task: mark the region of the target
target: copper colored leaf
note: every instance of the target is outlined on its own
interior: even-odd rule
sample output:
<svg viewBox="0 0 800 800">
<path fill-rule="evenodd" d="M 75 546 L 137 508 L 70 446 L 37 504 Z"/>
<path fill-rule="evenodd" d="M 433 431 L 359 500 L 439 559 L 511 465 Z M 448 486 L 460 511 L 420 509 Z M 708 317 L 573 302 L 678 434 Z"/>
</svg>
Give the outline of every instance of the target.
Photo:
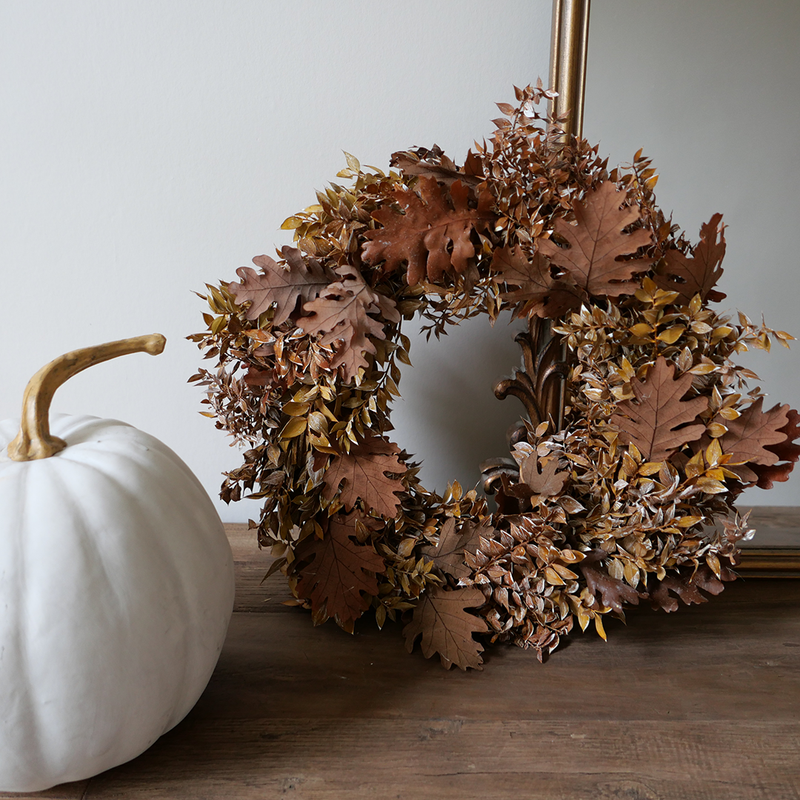
<svg viewBox="0 0 800 800">
<path fill-rule="evenodd" d="M 252 365 L 248 365 L 248 371 L 244 376 L 244 380 L 247 385 L 253 387 L 266 386 L 270 386 L 274 384 L 274 375 L 272 370 L 263 370 Z"/>
<path fill-rule="evenodd" d="M 724 293 L 713 289 L 723 272 L 721 265 L 725 252 L 724 226 L 721 225 L 722 214 L 714 214 L 710 221 L 701 227 L 699 243 L 691 256 L 687 256 L 678 249 L 668 250 L 662 263 L 658 266 L 654 280 L 659 287 L 667 291 L 678 292 L 681 300 L 688 304 L 694 295 L 699 294 L 703 300 L 719 301 L 727 297 Z"/>
<path fill-rule="evenodd" d="M 560 248 L 553 239 L 540 241 L 539 250 L 569 275 L 576 285 L 591 295 L 613 297 L 632 293 L 636 287 L 629 282 L 635 273 L 645 271 L 651 262 L 642 258 L 619 260 L 621 257 L 635 253 L 638 249 L 651 243 L 651 234 L 641 227 L 629 234 L 623 230 L 639 219 L 640 213 L 636 206 L 621 205 L 626 201 L 626 193 L 618 191 L 612 182 L 606 181 L 587 193 L 583 201 L 576 201 L 574 208 L 576 224 L 571 224 L 560 218 L 554 222 L 554 233 L 567 244 Z"/>
<path fill-rule="evenodd" d="M 356 534 L 355 523 L 359 517 L 355 513 L 347 516 L 337 515 L 330 519 L 323 540 L 311 535 L 303 540 L 296 550 L 297 563 L 302 565 L 298 572 L 297 595 L 310 601 L 316 619 L 334 617 L 339 624 L 346 628 L 369 607 L 372 598 L 378 594 L 378 583 L 376 575 L 385 572 L 385 564 L 382 558 L 368 545 L 358 543 L 354 538 Z"/>
<path fill-rule="evenodd" d="M 464 551 L 475 553 L 480 536 L 488 536 L 490 529 L 488 525 L 480 525 L 470 520 L 466 520 L 459 527 L 455 518 L 449 518 L 442 527 L 437 545 L 431 545 L 421 548 L 421 553 L 431 559 L 438 568 L 458 579 L 467 577 L 471 572 L 464 560 Z"/>
<path fill-rule="evenodd" d="M 564 277 L 551 277 L 550 264 L 538 251 L 531 260 L 520 248 L 505 247 L 494 251 L 491 268 L 495 272 L 494 279 L 519 288 L 501 293 L 502 301 L 518 305 L 513 316 L 534 315 L 544 318 L 556 318 L 580 304 L 582 293 L 566 274 Z"/>
<path fill-rule="evenodd" d="M 395 518 L 401 501 L 395 494 L 406 490 L 399 478 L 390 477 L 385 473 L 404 474 L 407 468 L 397 457 L 400 448 L 380 437 L 374 436 L 351 448 L 350 453 L 342 453 L 334 457 L 323 478 L 325 485 L 322 496 L 331 501 L 337 493 L 346 509 L 350 511 L 359 497 L 370 508 L 387 518 Z"/>
<path fill-rule="evenodd" d="M 246 313 L 247 320 L 255 320 L 275 302 L 276 306 L 273 324 L 277 326 L 286 321 L 295 310 L 298 300 L 305 302 L 313 300 L 329 283 L 333 276 L 313 258 L 305 260 L 299 250 L 287 246 L 281 249 L 289 267 L 282 266 L 268 256 L 264 255 L 254 258 L 252 262 L 261 268 L 260 274 L 248 267 L 241 267 L 236 271 L 243 283 L 231 282 L 228 287 L 239 305 L 249 300 L 251 304 Z"/>
<path fill-rule="evenodd" d="M 687 373 L 675 380 L 673 365 L 663 357 L 659 357 L 649 371 L 644 381 L 633 379 L 630 384 L 638 402 L 627 400 L 617 404 L 618 411 L 610 417 L 610 423 L 620 428 L 620 438 L 626 444 L 634 443 L 648 462 L 661 461 L 684 444 L 700 438 L 706 429 L 703 424 L 685 425 L 695 420 L 699 414 L 707 408 L 708 400 L 702 396 L 686 400 L 681 400 L 692 385 L 693 376 Z"/>
<path fill-rule="evenodd" d="M 545 462 L 539 459 L 537 452 L 532 449 L 527 454 L 523 455 L 518 445 L 514 452 L 520 467 L 520 481 L 529 487 L 534 494 L 549 497 L 559 495 L 564 488 L 570 476 L 569 470 L 559 470 L 558 458 L 552 457 Z"/>
<path fill-rule="evenodd" d="M 482 645 L 473 638 L 473 633 L 484 633 L 487 629 L 487 624 L 483 619 L 466 611 L 466 608 L 482 606 L 484 602 L 484 595 L 479 589 L 470 587 L 452 590 L 434 585 L 423 594 L 414 610 L 413 619 L 403 628 L 407 651 L 412 652 L 416 638 L 421 637 L 421 650 L 426 659 L 438 653 L 442 663 L 448 669 L 454 664 L 463 670 L 468 668 L 481 669 L 482 660 L 480 654 L 483 650 Z"/>
<path fill-rule="evenodd" d="M 467 160 L 463 169 L 459 169 L 443 154 L 433 151 L 422 151 L 416 152 L 412 151 L 401 151 L 393 153 L 390 159 L 391 166 L 400 169 L 405 176 L 411 175 L 431 177 L 449 186 L 457 180 L 474 186 L 480 182 L 480 177 L 469 172 L 470 167 L 474 169 L 474 154 L 468 153 Z"/>
<path fill-rule="evenodd" d="M 786 481 L 800 455 L 800 446 L 794 442 L 800 437 L 800 415 L 794 408 L 787 411 L 788 423 L 778 430 L 786 436 L 782 442 L 772 445 L 767 445 L 766 449 L 776 454 L 780 462 L 773 465 L 749 465 L 757 476 L 757 485 L 762 489 L 771 489 L 774 481 Z"/>
<path fill-rule="evenodd" d="M 734 465 L 738 462 L 747 462 L 743 466 L 730 466 L 746 482 L 756 482 L 760 479 L 758 473 L 754 471 L 754 466 L 772 467 L 777 465 L 776 477 L 782 473 L 782 467 L 778 464 L 784 452 L 791 461 L 796 460 L 799 449 L 788 440 L 788 435 L 797 436 L 797 413 L 787 405 L 776 405 L 766 412 L 762 411 L 763 397 L 760 397 L 743 411 L 738 418 L 727 422 L 728 432 L 719 439 L 723 452 L 731 455 L 730 463 Z M 765 473 L 762 482 L 770 480 L 769 473 Z"/>
<path fill-rule="evenodd" d="M 724 589 L 723 581 L 730 581 L 736 579 L 736 574 L 726 566 L 720 564 L 720 580 L 707 565 L 702 565 L 691 576 L 677 576 L 669 575 L 663 578 L 650 593 L 650 599 L 653 607 L 668 612 L 676 611 L 679 607 L 678 598 L 688 605 L 704 603 L 707 599 L 701 590 L 713 595 L 719 595 Z"/>
<path fill-rule="evenodd" d="M 623 603 L 638 604 L 639 596 L 636 590 L 626 583 L 612 577 L 606 572 L 597 568 L 596 563 L 607 555 L 603 550 L 588 556 L 578 566 L 585 578 L 588 591 L 604 606 L 610 608 L 618 614 L 623 613 Z"/>
<path fill-rule="evenodd" d="M 368 240 L 363 249 L 363 259 L 372 265 L 384 260 L 384 273 L 390 273 L 400 269 L 404 262 L 408 263 L 407 281 L 409 285 L 417 284 L 426 277 L 433 282 L 440 281 L 445 274 L 464 274 L 475 255 L 475 247 L 471 239 L 472 231 L 483 231 L 493 219 L 491 194 L 485 190 L 479 197 L 477 208 L 472 208 L 469 202 L 470 190 L 460 179 L 444 190 L 433 177 L 420 176 L 417 185 L 418 193 L 409 189 L 396 189 L 392 196 L 402 213 L 388 206 L 379 209 L 371 214 L 383 227 L 365 234 Z"/>
<path fill-rule="evenodd" d="M 364 353 L 376 354 L 375 345 L 367 336 L 385 340 L 384 322 L 369 315 L 380 315 L 383 320 L 396 323 L 401 318 L 392 299 L 373 290 L 367 285 L 356 268 L 349 264 L 336 268 L 340 280 L 327 286 L 315 300 L 305 304 L 304 309 L 309 315 L 299 318 L 296 324 L 308 334 L 321 334 L 320 345 L 336 345 L 336 352 L 329 365 L 332 370 L 342 366 L 345 379 L 350 380 L 356 376 L 360 367 L 365 367 L 368 363 Z"/>
</svg>

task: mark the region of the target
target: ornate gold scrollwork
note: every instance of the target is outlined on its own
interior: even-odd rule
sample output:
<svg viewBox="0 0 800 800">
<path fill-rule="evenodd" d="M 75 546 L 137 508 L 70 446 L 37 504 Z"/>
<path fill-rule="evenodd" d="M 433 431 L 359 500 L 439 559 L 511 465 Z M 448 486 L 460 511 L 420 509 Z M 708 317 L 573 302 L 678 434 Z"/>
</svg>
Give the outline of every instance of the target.
<svg viewBox="0 0 800 800">
<path fill-rule="evenodd" d="M 549 321 L 534 317 L 529 322 L 528 330 L 520 332 L 515 338 L 522 350 L 522 369 L 515 369 L 511 377 L 499 381 L 494 388 L 495 395 L 501 400 L 511 395 L 517 397 L 523 404 L 530 422 L 535 426 L 548 420 L 554 430 L 560 430 L 563 426 L 566 401 L 566 380 L 569 370 L 566 349 L 560 338 L 553 335 Z M 515 481 L 518 477 L 518 466 L 512 458 L 492 458 L 481 464 L 483 492 L 493 495 L 504 474 Z M 511 426 L 507 434 L 509 448 L 526 438 L 526 427 L 523 420 Z"/>
</svg>

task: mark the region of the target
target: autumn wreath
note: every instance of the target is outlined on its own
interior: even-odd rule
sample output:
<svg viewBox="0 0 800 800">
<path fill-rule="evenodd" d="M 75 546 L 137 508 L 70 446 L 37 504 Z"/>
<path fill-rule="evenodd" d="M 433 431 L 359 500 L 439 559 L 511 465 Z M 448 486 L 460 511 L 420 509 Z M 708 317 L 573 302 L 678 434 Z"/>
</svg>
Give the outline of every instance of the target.
<svg viewBox="0 0 800 800">
<path fill-rule="evenodd" d="M 207 331 L 191 337 L 217 365 L 192 377 L 207 390 L 208 415 L 247 447 L 243 464 L 227 474 L 220 495 L 228 502 L 247 494 L 262 501 L 257 540 L 278 556 L 272 567 L 285 573 L 297 603 L 310 609 L 315 625 L 332 617 L 346 631 L 370 608 L 379 624 L 400 618 L 409 651 L 419 637 L 425 657 L 438 653 L 445 666 L 480 667 L 484 641 L 511 642 L 547 655 L 576 622 L 605 636 L 603 618 L 643 599 L 668 612 L 718 593 L 734 575 L 738 542 L 753 533 L 733 505 L 743 488 L 785 480 L 799 455 L 800 415 L 783 404 L 764 410 L 761 389 L 747 386 L 757 375 L 731 361 L 733 354 L 793 338 L 739 316 L 736 323 L 708 307 L 725 296 L 716 289 L 726 244 L 719 214 L 702 226 L 698 244 L 691 244 L 654 203 L 656 174 L 640 151 L 629 167 L 610 170 L 587 140 L 568 136 L 538 108 L 551 94 L 540 86 L 516 90 L 517 106 L 502 104 L 494 135 L 457 166 L 438 147 L 395 153 L 390 172 L 363 168 L 351 155 L 339 177 L 349 181 L 317 193 L 318 203 L 285 220 L 298 246 L 282 248 L 279 261 L 264 255 L 238 270 L 239 280 L 208 286 Z M 454 483 L 442 497 L 420 485 L 417 463 L 389 437 L 391 399 L 399 395 L 400 363 L 411 363 L 401 320 L 421 317 L 429 333 L 481 313 L 494 322 L 504 309 L 530 324 L 525 369 L 506 388 L 511 394 L 530 390 L 529 413 L 512 434 L 512 459 L 496 462 L 497 508 L 492 512 L 485 496 Z M 542 413 L 534 396 L 544 370 L 538 332 L 544 324 L 565 358 L 563 420 Z"/>
</svg>

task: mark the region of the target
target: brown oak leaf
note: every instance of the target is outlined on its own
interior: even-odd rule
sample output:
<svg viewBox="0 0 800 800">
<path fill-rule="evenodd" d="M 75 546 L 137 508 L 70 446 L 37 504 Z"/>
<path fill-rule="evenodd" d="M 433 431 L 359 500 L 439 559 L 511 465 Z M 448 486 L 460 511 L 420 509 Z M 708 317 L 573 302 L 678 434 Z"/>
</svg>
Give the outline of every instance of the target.
<svg viewBox="0 0 800 800">
<path fill-rule="evenodd" d="M 746 408 L 737 419 L 726 423 L 728 430 L 719 440 L 723 453 L 731 455 L 729 468 L 736 472 L 744 482 L 759 482 L 758 465 L 777 468 L 774 474 L 764 473 L 762 483 L 780 478 L 786 467 L 791 471 L 791 465 L 777 465 L 782 457 L 796 462 L 800 450 L 792 441 L 798 434 L 797 426 L 798 414 L 787 405 L 776 405 L 767 411 L 762 411 L 763 397 L 759 397 L 756 401 Z M 736 462 L 746 462 L 738 467 Z"/>
<path fill-rule="evenodd" d="M 315 620 L 320 621 L 333 617 L 341 627 L 350 628 L 353 622 L 370 606 L 371 598 L 378 595 L 377 575 L 385 572 L 385 561 L 369 545 L 360 543 L 353 538 L 356 534 L 355 523 L 361 517 L 357 513 L 346 516 L 338 515 L 331 518 L 322 539 L 311 535 L 302 541 L 296 551 L 296 563 L 300 565 L 296 590 L 299 597 L 310 601 Z"/>
<path fill-rule="evenodd" d="M 323 477 L 325 485 L 322 496 L 331 501 L 338 492 L 341 502 L 348 511 L 352 509 L 358 498 L 369 508 L 390 519 L 396 516 L 401 501 L 395 494 L 406 491 L 400 478 L 390 477 L 385 473 L 404 474 L 408 468 L 396 457 L 400 450 L 396 445 L 380 437 L 373 436 L 352 447 L 349 453 L 342 453 L 334 457 Z"/>
<path fill-rule="evenodd" d="M 519 288 L 513 291 L 501 292 L 501 299 L 505 302 L 516 304 L 513 317 L 532 315 L 550 319 L 562 316 L 567 311 L 579 305 L 582 298 L 582 292 L 574 283 L 568 274 L 554 278 L 551 274 L 551 263 L 538 251 L 531 260 L 520 248 L 505 247 L 494 251 L 491 268 L 495 272 L 493 279 Z"/>
<path fill-rule="evenodd" d="M 513 455 L 520 468 L 519 478 L 522 484 L 528 487 L 533 494 L 548 497 L 552 497 L 561 493 L 570 477 L 570 470 L 559 470 L 558 458 L 552 457 L 546 460 L 540 459 L 535 448 L 526 443 L 520 443 L 513 449 Z"/>
<path fill-rule="evenodd" d="M 656 609 L 662 609 L 668 613 L 676 611 L 680 605 L 674 594 L 687 605 L 705 603 L 707 599 L 700 590 L 716 596 L 724 590 L 724 581 L 734 581 L 737 575 L 725 565 L 720 565 L 720 580 L 707 565 L 701 565 L 692 575 L 682 576 L 676 576 L 668 575 L 661 580 L 649 594 L 652 607 Z"/>
<path fill-rule="evenodd" d="M 618 614 L 622 614 L 624 601 L 633 605 L 638 605 L 639 595 L 637 591 L 626 583 L 611 576 L 606 572 L 596 567 L 597 562 L 607 557 L 607 553 L 602 550 L 594 550 L 582 561 L 576 565 L 585 578 L 588 591 L 599 600 L 602 605 L 610 608 Z"/>
<path fill-rule="evenodd" d="M 708 400 L 702 396 L 686 400 L 682 399 L 691 387 L 693 376 L 687 373 L 675 380 L 675 366 L 661 355 L 650 369 L 644 381 L 635 378 L 630 382 L 637 401 L 626 400 L 617 405 L 617 412 L 610 417 L 610 422 L 620 429 L 620 439 L 626 444 L 635 444 L 647 461 L 661 461 L 684 444 L 700 438 L 705 430 L 705 424 L 686 424 L 695 420 L 699 414 L 707 408 Z"/>
<path fill-rule="evenodd" d="M 774 481 L 782 482 L 787 480 L 794 466 L 800 456 L 800 446 L 794 442 L 800 437 L 800 414 L 794 408 L 787 411 L 788 423 L 778 430 L 786 435 L 782 442 L 772 445 L 767 445 L 765 449 L 771 451 L 777 455 L 780 462 L 773 465 L 751 465 L 750 467 L 757 476 L 757 486 L 764 489 L 771 489 Z"/>
<path fill-rule="evenodd" d="M 472 571 L 466 564 L 464 560 L 464 551 L 474 553 L 478 545 L 478 541 L 481 536 L 488 536 L 492 528 L 487 524 L 480 524 L 471 520 L 465 520 L 459 528 L 455 518 L 448 518 L 441 530 L 438 543 L 421 548 L 421 553 L 432 560 L 438 568 L 458 579 L 467 577 Z"/>
<path fill-rule="evenodd" d="M 539 251 L 552 260 L 553 264 L 566 272 L 578 287 L 591 296 L 617 297 L 622 294 L 631 294 L 637 287 L 630 282 L 634 274 L 646 270 L 652 260 L 641 258 L 618 260 L 623 256 L 635 253 L 638 249 L 651 243 L 651 234 L 641 227 L 628 234 L 622 231 L 640 218 L 639 208 L 623 204 L 627 194 L 617 190 L 612 182 L 606 181 L 587 193 L 583 201 L 576 201 L 574 207 L 575 225 L 561 218 L 555 220 L 554 233 L 568 245 L 560 248 L 552 239 L 539 241 Z"/>
<path fill-rule="evenodd" d="M 491 210 L 492 198 L 488 189 L 480 193 L 476 209 L 469 206 L 470 191 L 463 181 L 457 180 L 447 189 L 443 189 L 434 177 L 420 176 L 417 185 L 418 193 L 409 189 L 398 189 L 393 192 L 393 201 L 402 208 L 402 213 L 387 205 L 372 213 L 372 217 L 382 224 L 381 228 L 368 232 L 362 254 L 364 260 L 373 265 L 384 259 L 384 274 L 399 270 L 404 262 L 409 263 L 406 278 L 408 285 L 415 285 L 426 277 L 435 283 L 448 273 L 465 274 L 476 253 L 471 236 L 472 232 L 485 230 L 495 217 Z"/>
<path fill-rule="evenodd" d="M 702 299 L 716 302 L 725 298 L 726 294 L 714 289 L 723 271 L 721 265 L 725 252 L 724 226 L 720 224 L 723 216 L 718 213 L 701 227 L 700 239 L 691 256 L 687 256 L 679 250 L 675 249 L 667 252 L 663 261 L 658 266 L 653 280 L 662 290 L 678 292 L 681 300 L 688 304 L 696 294 L 700 294 Z"/>
<path fill-rule="evenodd" d="M 351 380 L 357 375 L 359 368 L 369 365 L 364 353 L 376 354 L 375 345 L 367 336 L 385 340 L 384 326 L 386 322 L 396 323 L 401 320 L 394 300 L 371 289 L 366 283 L 356 268 L 351 265 L 342 265 L 336 270 L 340 280 L 326 286 L 316 299 L 304 305 L 304 310 L 310 314 L 298 319 L 296 324 L 307 334 L 321 334 L 320 345 L 337 345 L 335 353 L 328 366 L 332 369 L 342 367 L 345 380 Z M 375 319 L 370 314 L 379 315 L 382 319 Z"/>
<path fill-rule="evenodd" d="M 406 151 L 399 151 L 392 154 L 390 158 L 390 165 L 399 169 L 405 175 L 411 175 L 431 177 L 449 186 L 457 180 L 475 186 L 483 180 L 482 170 L 480 161 L 473 152 L 468 152 L 464 167 L 460 169 L 447 157 L 441 149 L 434 145 L 433 149 L 416 148 Z"/>
<path fill-rule="evenodd" d="M 314 259 L 304 259 L 299 249 L 286 246 L 281 251 L 289 267 L 283 266 L 267 255 L 255 257 L 252 262 L 261 268 L 260 274 L 249 267 L 241 267 L 236 271 L 243 283 L 232 282 L 228 285 L 237 303 L 242 304 L 247 301 L 251 303 L 246 313 L 246 319 L 255 320 L 275 302 L 276 306 L 273 325 L 278 326 L 288 319 L 295 311 L 298 301 L 307 302 L 314 299 L 333 279 L 332 273 Z"/>
<path fill-rule="evenodd" d="M 442 665 L 449 669 L 454 664 L 463 670 L 468 668 L 481 669 L 482 660 L 480 654 L 483 650 L 482 645 L 473 638 L 473 633 L 482 633 L 488 630 L 486 621 L 464 609 L 481 606 L 486 601 L 483 594 L 478 588 L 468 587 L 453 590 L 434 585 L 423 594 L 414 610 L 412 620 L 402 629 L 408 652 L 412 652 L 416 639 L 421 636 L 420 646 L 424 657 L 429 658 L 438 652 Z"/>
</svg>

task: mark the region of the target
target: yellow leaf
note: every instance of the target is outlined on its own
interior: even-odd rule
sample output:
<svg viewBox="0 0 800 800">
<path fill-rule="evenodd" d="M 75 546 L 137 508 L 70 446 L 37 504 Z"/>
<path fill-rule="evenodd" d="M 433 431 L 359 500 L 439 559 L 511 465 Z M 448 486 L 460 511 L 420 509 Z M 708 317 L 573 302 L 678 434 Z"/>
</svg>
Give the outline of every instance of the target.
<svg viewBox="0 0 800 800">
<path fill-rule="evenodd" d="M 704 375 L 709 374 L 716 371 L 718 368 L 715 364 L 707 363 L 701 363 L 691 368 L 688 372 L 698 375 Z"/>
<path fill-rule="evenodd" d="M 713 330 L 712 336 L 712 340 L 722 339 L 727 337 L 734 329 L 729 326 L 719 326 Z"/>
<path fill-rule="evenodd" d="M 607 641 L 607 636 L 603 625 L 601 616 L 599 614 L 595 614 L 594 619 L 595 627 L 598 634 L 604 641 Z"/>
<path fill-rule="evenodd" d="M 707 446 L 705 453 L 705 458 L 709 466 L 713 467 L 717 466 L 723 453 L 719 442 L 716 438 Z"/>
<path fill-rule="evenodd" d="M 307 422 L 304 417 L 294 417 L 289 420 L 280 433 L 280 439 L 288 439 L 296 437 L 300 435 L 305 431 Z"/>
<path fill-rule="evenodd" d="M 549 566 L 545 568 L 545 577 L 547 582 L 552 585 L 565 585 L 565 582 L 556 570 Z"/>
<path fill-rule="evenodd" d="M 626 582 L 635 589 L 639 582 L 639 568 L 633 563 L 627 560 L 624 565 L 624 575 Z"/>
<path fill-rule="evenodd" d="M 281 224 L 280 228 L 283 230 L 295 230 L 303 225 L 304 221 L 303 219 L 295 216 L 290 216 Z"/>
<path fill-rule="evenodd" d="M 705 464 L 702 451 L 697 453 L 690 459 L 686 466 L 685 470 L 687 477 L 692 478 L 703 473 L 705 469 Z"/>
<path fill-rule="evenodd" d="M 702 521 L 703 517 L 702 516 L 688 515 L 677 520 L 676 525 L 680 528 L 687 528 L 692 526 Z"/>
<path fill-rule="evenodd" d="M 645 476 L 649 476 L 658 473 L 661 468 L 663 462 L 647 462 L 639 467 L 638 474 Z"/>
<path fill-rule="evenodd" d="M 309 387 L 306 387 L 296 392 L 292 399 L 294 402 L 299 403 L 308 401 L 314 399 L 319 392 L 320 387 L 317 384 Z"/>
<path fill-rule="evenodd" d="M 677 325 L 669 328 L 658 335 L 657 339 L 666 343 L 667 344 L 674 344 L 683 333 L 685 330 L 685 326 Z"/>
<path fill-rule="evenodd" d="M 697 478 L 696 485 L 706 494 L 711 494 L 711 495 L 724 493 L 728 491 L 728 488 L 720 481 L 713 478 L 703 477 Z"/>
<path fill-rule="evenodd" d="M 323 414 L 318 411 L 313 411 L 308 418 L 308 427 L 314 432 L 325 435 L 328 431 L 328 420 Z"/>
<path fill-rule="evenodd" d="M 574 580 L 578 578 L 578 575 L 571 570 L 560 564 L 556 563 L 552 565 L 561 577 L 570 580 Z"/>
<path fill-rule="evenodd" d="M 282 411 L 289 416 L 295 417 L 304 415 L 310 410 L 310 403 L 301 403 L 290 401 L 283 406 Z"/>
<path fill-rule="evenodd" d="M 716 576 L 716 577 L 721 579 L 721 569 L 719 560 L 717 556 L 713 553 L 708 553 L 706 556 L 706 562 L 712 570 Z"/>
<path fill-rule="evenodd" d="M 343 151 L 349 168 L 355 172 L 359 172 L 361 168 L 360 162 L 356 157 L 345 151 Z"/>
<path fill-rule="evenodd" d="M 631 333 L 635 336 L 640 337 L 645 337 L 649 335 L 652 331 L 652 326 L 646 323 L 640 323 L 633 326 L 629 329 Z"/>
<path fill-rule="evenodd" d="M 621 370 L 625 377 L 628 381 L 636 375 L 636 372 L 629 360 L 623 356 L 621 363 Z"/>
<path fill-rule="evenodd" d="M 410 537 L 403 540 L 398 547 L 397 550 L 398 555 L 404 558 L 408 558 L 411 554 L 417 542 L 415 538 Z"/>
</svg>

